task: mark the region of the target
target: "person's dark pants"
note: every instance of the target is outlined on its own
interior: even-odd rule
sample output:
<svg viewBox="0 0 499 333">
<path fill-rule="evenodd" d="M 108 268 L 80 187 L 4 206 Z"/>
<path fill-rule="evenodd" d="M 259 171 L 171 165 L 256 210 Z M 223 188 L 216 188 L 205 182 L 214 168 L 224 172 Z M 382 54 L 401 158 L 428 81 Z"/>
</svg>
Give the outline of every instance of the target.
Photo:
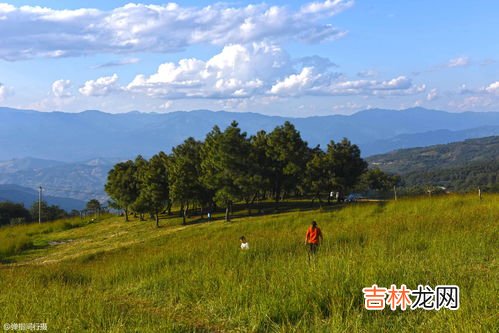
<svg viewBox="0 0 499 333">
<path fill-rule="evenodd" d="M 315 254 L 317 252 L 318 248 L 318 244 L 314 243 L 308 243 L 309 249 L 309 253 L 311 254 Z"/>
</svg>

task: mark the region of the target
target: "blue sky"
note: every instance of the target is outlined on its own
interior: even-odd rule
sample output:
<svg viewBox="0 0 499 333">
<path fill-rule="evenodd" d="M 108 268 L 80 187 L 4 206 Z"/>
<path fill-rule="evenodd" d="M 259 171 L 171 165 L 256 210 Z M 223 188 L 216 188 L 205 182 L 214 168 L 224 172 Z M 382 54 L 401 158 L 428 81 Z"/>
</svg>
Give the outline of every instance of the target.
<svg viewBox="0 0 499 333">
<path fill-rule="evenodd" d="M 419 106 L 456 112 L 469 111 L 499 111 L 499 44 L 497 40 L 499 1 L 377 1 L 327 0 L 323 1 L 236 1 L 232 2 L 190 1 L 171 3 L 157 1 L 129 4 L 125 1 L 11 1 L 0 5 L 0 106 L 35 109 L 43 111 L 61 110 L 69 112 L 96 109 L 114 113 L 135 110 L 146 112 L 168 112 L 180 110 L 204 109 L 258 112 L 268 114 L 304 117 L 312 115 L 347 114 L 373 107 L 400 109 Z"/>
</svg>

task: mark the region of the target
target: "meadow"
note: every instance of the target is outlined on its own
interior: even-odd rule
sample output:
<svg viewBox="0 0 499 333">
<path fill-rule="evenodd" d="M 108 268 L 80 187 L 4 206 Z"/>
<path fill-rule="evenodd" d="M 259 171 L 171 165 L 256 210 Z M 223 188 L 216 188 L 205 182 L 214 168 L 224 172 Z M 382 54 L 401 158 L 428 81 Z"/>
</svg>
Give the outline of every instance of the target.
<svg viewBox="0 0 499 333">
<path fill-rule="evenodd" d="M 178 217 L 162 218 L 160 228 L 156 228 L 153 221 L 123 221 L 123 217 L 107 216 L 94 221 L 77 219 L 39 224 L 0 228 L 0 323 L 47 323 L 48 331 L 57 332 L 447 332 L 492 332 L 498 328 L 498 312 L 499 271 L 498 267 L 499 195 L 486 194 L 481 201 L 474 195 L 452 195 L 428 198 L 413 198 L 387 202 L 358 203 L 325 207 L 321 210 L 298 210 L 265 215 L 239 216 L 229 223 L 218 220 L 199 224 L 193 217 L 184 227 Z M 362 289 L 375 284 L 386 287 L 404 284 L 412 290 L 419 285 L 459 285 L 461 307 L 457 310 L 398 310 L 369 311 L 365 309 Z M 304 243 L 305 230 L 314 218 L 324 232 L 324 242 L 314 260 L 309 264 Z M 249 252 L 238 249 L 240 235 L 245 235 L 251 246 Z"/>
</svg>

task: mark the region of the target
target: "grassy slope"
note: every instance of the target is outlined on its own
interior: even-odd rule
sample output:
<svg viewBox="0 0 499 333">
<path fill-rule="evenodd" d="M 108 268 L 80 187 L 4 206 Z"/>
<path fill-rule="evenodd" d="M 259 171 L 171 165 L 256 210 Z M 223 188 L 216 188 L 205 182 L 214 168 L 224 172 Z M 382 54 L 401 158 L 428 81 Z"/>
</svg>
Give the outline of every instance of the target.
<svg viewBox="0 0 499 333">
<path fill-rule="evenodd" d="M 181 227 L 178 219 L 163 221 L 163 227 L 156 230 L 151 222 L 123 222 L 116 217 L 70 229 L 59 224 L 0 229 L 0 241 L 25 236 L 40 248 L 25 251 L 13 257 L 17 263 L 0 266 L 0 322 L 47 322 L 50 331 L 104 331 L 262 331 L 299 332 L 349 331 L 493 331 L 497 325 L 499 196 L 486 196 L 481 203 L 473 196 L 459 196 L 405 200 L 385 204 L 359 204 L 326 212 L 310 211 L 238 219 L 229 224 L 218 222 Z M 411 289 L 420 284 L 458 284 L 461 289 L 461 308 L 457 311 L 398 311 L 369 312 L 363 308 L 362 288 L 375 283 L 382 286 L 406 284 Z M 312 218 L 317 220 L 326 236 L 315 265 L 308 266 L 303 241 L 305 231 Z M 244 234 L 249 239 L 251 250 L 245 253 L 238 250 L 238 237 Z M 46 246 L 52 240 L 73 240 L 65 244 Z"/>
</svg>

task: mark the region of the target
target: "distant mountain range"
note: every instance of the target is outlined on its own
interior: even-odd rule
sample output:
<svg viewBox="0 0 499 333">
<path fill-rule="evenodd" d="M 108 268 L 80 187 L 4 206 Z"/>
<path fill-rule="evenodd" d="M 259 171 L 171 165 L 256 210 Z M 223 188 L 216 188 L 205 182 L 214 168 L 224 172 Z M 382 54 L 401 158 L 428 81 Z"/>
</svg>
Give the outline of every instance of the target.
<svg viewBox="0 0 499 333">
<path fill-rule="evenodd" d="M 119 161 L 132 158 L 139 154 L 148 157 L 162 150 L 167 152 L 190 136 L 201 139 L 217 124 L 223 129 L 235 120 L 251 135 L 262 129 L 269 131 L 288 120 L 294 124 L 311 147 L 319 144 L 324 148 L 331 139 L 338 140 L 346 137 L 360 146 L 364 157 L 401 148 L 417 147 L 494 135 L 499 135 L 499 112 L 479 113 L 452 113 L 416 108 L 399 111 L 375 109 L 358 112 L 350 116 L 337 115 L 320 117 L 298 118 L 275 117 L 252 113 L 215 112 L 204 110 L 163 114 L 131 112 L 124 114 L 110 114 L 97 111 L 86 111 L 81 113 L 45 112 L 0 108 L 0 161 L 0 185 L 4 185 L 1 199 L 16 198 L 27 204 L 36 199 L 38 186 L 43 186 L 45 194 L 61 204 L 63 208 L 79 207 L 94 197 L 104 203 L 107 199 L 104 189 L 108 171 Z M 418 150 L 408 150 L 369 158 L 370 163 L 381 166 L 384 170 L 406 174 L 420 170 L 415 170 L 423 161 Z M 477 156 L 492 153 L 498 155 L 497 151 L 481 145 L 476 150 Z M 6 187 L 12 184 L 27 188 Z M 437 150 L 437 155 L 444 154 L 441 150 Z M 435 165 L 446 162 L 438 160 Z M 68 203 L 59 201 L 68 199 Z M 470 160 L 467 154 L 465 160 Z"/>
<path fill-rule="evenodd" d="M 367 157 L 370 167 L 378 167 L 384 171 L 401 175 L 406 186 L 441 185 L 453 190 L 469 190 L 479 188 L 499 191 L 499 135 L 476 139 L 470 139 L 465 141 L 419 148 L 403 149 L 384 154 Z"/>
<path fill-rule="evenodd" d="M 25 207 L 29 209 L 34 203 L 38 201 L 38 191 L 30 188 L 23 187 L 18 185 L 6 184 L 0 184 L 0 202 L 8 201 L 18 203 L 22 203 Z M 79 210 L 83 209 L 87 202 L 71 198 L 64 198 L 47 195 L 42 196 L 42 200 L 47 202 L 50 205 L 56 205 L 65 210 L 69 212 L 74 209 Z"/>
<path fill-rule="evenodd" d="M 87 160 L 100 156 L 111 158 L 132 158 L 139 154 L 150 156 L 160 151 L 170 152 L 171 148 L 190 136 L 201 139 L 217 124 L 223 129 L 234 120 L 238 122 L 241 128 L 251 135 L 262 129 L 268 131 L 287 121 L 291 121 L 301 133 L 303 138 L 312 146 L 319 144 L 324 148 L 331 139 L 338 140 L 346 137 L 360 146 L 363 156 L 367 156 L 388 151 L 394 149 L 419 146 L 427 144 L 445 143 L 455 140 L 499 134 L 499 112 L 476 112 L 454 113 L 416 108 L 399 111 L 392 110 L 374 109 L 359 112 L 349 116 L 338 115 L 295 118 L 268 116 L 260 114 L 201 110 L 185 112 L 175 112 L 163 114 L 132 112 L 124 114 L 111 114 L 98 111 L 87 111 L 79 113 L 49 112 L 0 108 L 0 160 L 9 160 L 16 158 L 35 157 L 39 159 L 72 162 Z"/>
<path fill-rule="evenodd" d="M 120 159 L 95 159 L 79 163 L 69 163 L 38 159 L 28 158 L 23 158 L 0 162 L 0 184 L 15 184 L 32 189 L 36 189 L 41 185 L 45 194 L 52 196 L 66 198 L 73 198 L 85 202 L 94 198 L 102 202 L 107 201 L 107 196 L 104 191 L 104 185 L 106 181 L 108 172 Z"/>
</svg>

